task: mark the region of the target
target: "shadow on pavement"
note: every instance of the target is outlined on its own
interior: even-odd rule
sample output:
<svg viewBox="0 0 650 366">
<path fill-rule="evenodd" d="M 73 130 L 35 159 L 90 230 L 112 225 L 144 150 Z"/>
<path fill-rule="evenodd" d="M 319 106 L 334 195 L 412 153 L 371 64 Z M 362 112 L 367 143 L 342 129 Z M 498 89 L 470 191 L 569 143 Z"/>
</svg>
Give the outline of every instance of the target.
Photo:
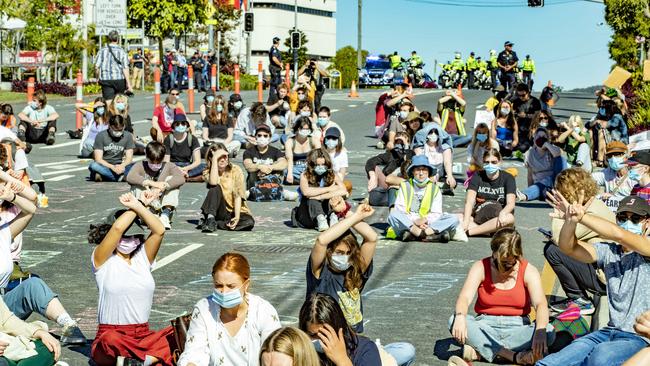
<svg viewBox="0 0 650 366">
<path fill-rule="evenodd" d="M 457 345 L 456 341 L 450 337 L 451 338 L 440 339 L 435 342 L 433 353 L 434 356 L 441 360 L 448 360 L 451 356 L 455 355 L 462 356 L 461 352 L 457 351 L 451 351 L 450 349 L 452 345 Z"/>
</svg>

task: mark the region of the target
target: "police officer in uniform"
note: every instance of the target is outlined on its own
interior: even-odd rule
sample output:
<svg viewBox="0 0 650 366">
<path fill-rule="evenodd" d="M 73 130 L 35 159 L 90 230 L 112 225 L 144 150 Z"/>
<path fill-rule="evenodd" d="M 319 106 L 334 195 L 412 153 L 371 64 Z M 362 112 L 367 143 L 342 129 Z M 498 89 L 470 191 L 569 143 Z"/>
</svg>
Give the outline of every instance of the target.
<svg viewBox="0 0 650 366">
<path fill-rule="evenodd" d="M 281 75 L 281 71 L 283 66 L 279 49 L 280 37 L 273 37 L 273 44 L 269 52 L 269 70 L 271 78 L 270 82 L 269 95 L 269 100 L 271 99 L 271 95 L 277 96 L 277 86 L 282 83 Z"/>
<path fill-rule="evenodd" d="M 497 58 L 497 62 L 501 73 L 500 78 L 501 85 L 503 85 L 506 90 L 509 91 L 513 88 L 516 80 L 515 74 L 517 65 L 519 60 L 516 54 L 512 49 L 513 43 L 508 41 L 504 42 L 504 50 L 500 52 Z"/>
<path fill-rule="evenodd" d="M 498 85 L 498 80 L 497 76 L 499 68 L 498 69 L 497 54 L 496 50 L 491 49 L 489 53 L 490 57 L 488 65 L 488 70 L 490 71 L 490 75 L 492 87 L 493 89 L 497 87 Z"/>
<path fill-rule="evenodd" d="M 534 60 L 531 59 L 530 55 L 526 55 L 525 59 L 522 64 L 523 80 L 523 82 L 527 84 L 528 85 L 530 90 L 532 90 L 533 85 L 534 81 L 533 82 L 532 75 L 536 72 Z"/>
<path fill-rule="evenodd" d="M 475 87 L 475 72 L 478 68 L 478 64 L 475 58 L 475 53 L 471 52 L 466 62 L 466 67 L 468 75 L 468 86 L 467 84 L 468 89 L 474 89 Z"/>
</svg>

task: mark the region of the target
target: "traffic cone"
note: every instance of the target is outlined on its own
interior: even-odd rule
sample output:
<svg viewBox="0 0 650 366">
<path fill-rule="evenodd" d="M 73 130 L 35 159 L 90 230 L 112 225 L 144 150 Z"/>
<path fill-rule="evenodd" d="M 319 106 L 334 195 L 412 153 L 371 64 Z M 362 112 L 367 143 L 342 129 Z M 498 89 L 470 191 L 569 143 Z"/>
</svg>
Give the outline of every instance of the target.
<svg viewBox="0 0 650 366">
<path fill-rule="evenodd" d="M 350 92 L 348 95 L 349 98 L 358 98 L 359 96 L 358 91 L 357 93 L 356 81 L 352 81 Z"/>
<path fill-rule="evenodd" d="M 464 96 L 462 90 L 462 84 L 459 84 L 457 88 L 457 95 L 463 99 L 464 99 Z"/>
<path fill-rule="evenodd" d="M 553 107 L 555 105 L 555 101 L 552 97 L 547 103 L 549 107 Z M 552 82 L 550 79 L 547 84 L 548 89 L 549 88 L 552 88 Z"/>
</svg>

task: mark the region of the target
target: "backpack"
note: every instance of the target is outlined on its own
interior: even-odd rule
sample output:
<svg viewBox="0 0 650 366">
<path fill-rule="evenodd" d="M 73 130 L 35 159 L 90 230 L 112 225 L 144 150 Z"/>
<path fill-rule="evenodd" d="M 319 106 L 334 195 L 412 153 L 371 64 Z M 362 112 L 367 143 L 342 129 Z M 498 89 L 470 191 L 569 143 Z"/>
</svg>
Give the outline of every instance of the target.
<svg viewBox="0 0 650 366">
<path fill-rule="evenodd" d="M 190 148 L 191 148 L 192 144 L 192 138 L 193 136 L 188 130 L 187 135 L 187 141 Z M 167 138 L 171 139 L 170 144 L 170 148 L 172 148 L 173 147 L 175 143 L 175 139 L 173 138 L 173 134 L 170 133 Z"/>
</svg>

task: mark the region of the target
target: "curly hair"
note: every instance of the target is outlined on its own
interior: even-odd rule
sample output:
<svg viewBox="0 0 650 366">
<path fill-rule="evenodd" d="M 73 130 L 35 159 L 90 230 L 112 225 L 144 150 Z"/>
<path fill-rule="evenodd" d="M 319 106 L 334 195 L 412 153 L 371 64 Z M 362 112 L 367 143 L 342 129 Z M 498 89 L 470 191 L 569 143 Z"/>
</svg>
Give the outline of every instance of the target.
<svg viewBox="0 0 650 366">
<path fill-rule="evenodd" d="M 543 115 L 547 117 L 547 125 L 546 129 L 550 131 L 555 131 L 560 129 L 556 122 L 552 114 L 546 111 L 541 110 L 536 112 L 535 113 L 531 121 L 529 132 L 529 139 L 533 139 L 535 131 L 540 127 L 540 119 Z"/>
<path fill-rule="evenodd" d="M 598 185 L 592 177 L 590 173 L 579 167 L 574 167 L 572 168 L 563 170 L 562 172 L 558 174 L 555 180 L 555 189 L 559 191 L 570 203 L 577 202 L 580 191 L 584 191 L 584 200 L 579 204 L 584 204 L 591 198 L 597 195 L 599 191 Z"/>
</svg>

